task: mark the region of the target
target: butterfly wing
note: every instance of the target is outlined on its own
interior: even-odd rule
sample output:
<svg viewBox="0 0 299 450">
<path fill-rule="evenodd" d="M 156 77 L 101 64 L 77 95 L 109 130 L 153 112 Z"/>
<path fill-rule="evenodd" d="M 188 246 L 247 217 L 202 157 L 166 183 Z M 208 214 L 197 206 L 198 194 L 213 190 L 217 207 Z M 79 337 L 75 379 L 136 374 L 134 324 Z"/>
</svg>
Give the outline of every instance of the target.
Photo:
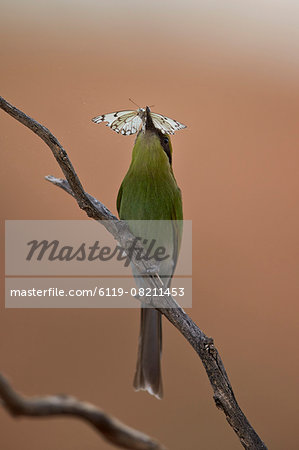
<svg viewBox="0 0 299 450">
<path fill-rule="evenodd" d="M 142 120 L 139 115 L 135 112 L 136 113 L 133 117 L 126 119 L 125 123 L 123 124 L 121 129 L 120 132 L 124 135 L 128 135 L 135 134 L 139 129 L 142 123 Z"/>
<path fill-rule="evenodd" d="M 138 111 L 127 110 L 123 111 L 120 111 L 112 113 L 104 114 L 96 117 L 91 120 L 96 123 L 107 122 L 107 126 L 108 126 L 114 131 L 121 134 L 125 135 L 129 135 L 133 134 L 137 132 L 142 122 L 142 120 L 138 114 Z"/>
<path fill-rule="evenodd" d="M 160 129 L 164 134 L 173 134 L 177 131 L 181 129 L 186 128 L 186 126 L 179 122 L 175 120 L 159 114 L 157 113 L 152 113 L 151 111 L 151 116 L 153 120 L 153 122 L 156 128 Z"/>
</svg>

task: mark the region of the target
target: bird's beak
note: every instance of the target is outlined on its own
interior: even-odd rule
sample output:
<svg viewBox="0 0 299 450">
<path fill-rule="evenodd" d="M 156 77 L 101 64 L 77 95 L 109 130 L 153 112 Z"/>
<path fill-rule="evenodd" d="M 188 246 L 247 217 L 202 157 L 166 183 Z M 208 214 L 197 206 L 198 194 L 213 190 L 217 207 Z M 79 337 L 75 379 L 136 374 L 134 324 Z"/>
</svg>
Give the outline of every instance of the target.
<svg viewBox="0 0 299 450">
<path fill-rule="evenodd" d="M 145 118 L 145 130 L 148 131 L 155 131 L 156 129 L 153 122 L 150 112 L 150 108 L 147 106 L 146 105 Z"/>
</svg>

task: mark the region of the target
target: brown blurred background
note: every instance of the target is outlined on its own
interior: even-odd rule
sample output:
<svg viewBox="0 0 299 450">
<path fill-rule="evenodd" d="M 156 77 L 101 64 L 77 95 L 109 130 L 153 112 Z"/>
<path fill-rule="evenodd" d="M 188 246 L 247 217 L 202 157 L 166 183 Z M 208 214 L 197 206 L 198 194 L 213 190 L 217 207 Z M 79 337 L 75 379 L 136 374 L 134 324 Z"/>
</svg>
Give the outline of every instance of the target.
<svg viewBox="0 0 299 450">
<path fill-rule="evenodd" d="M 227 2 L 159 1 L 27 1 L 1 0 L 1 44 L 0 95 L 48 127 L 65 147 L 86 189 L 116 213 L 115 201 L 120 183 L 129 165 L 134 138 L 119 136 L 104 126 L 92 124 L 91 118 L 99 114 L 132 107 L 127 97 L 131 97 L 141 106 L 155 104 L 154 110 L 186 123 L 189 127 L 173 136 L 175 174 L 183 193 L 185 219 L 193 219 L 193 308 L 187 311 L 208 335 L 214 337 L 241 406 L 252 424 L 271 449 L 297 449 L 296 355 L 297 345 L 299 219 L 298 206 L 299 21 L 298 4 L 292 1 Z M 210 449 L 240 449 L 241 445 L 220 411 L 215 408 L 209 382 L 199 359 L 175 329 L 164 320 L 163 366 L 165 397 L 161 402 L 144 393 L 135 393 L 131 385 L 136 358 L 139 310 L 5 310 L 2 296 L 0 316 L 0 371 L 9 377 L 16 389 L 28 394 L 68 393 L 96 404 L 126 423 L 155 437 L 172 450 Z M 84 215 L 71 198 L 42 179 L 47 174 L 60 176 L 61 172 L 47 147 L 30 131 L 0 110 L 0 127 L 2 202 L 2 248 L 4 244 L 4 219 L 85 219 Z M 0 448 L 5 450 L 110 449 L 87 425 L 71 419 L 15 420 L 0 409 Z"/>
</svg>

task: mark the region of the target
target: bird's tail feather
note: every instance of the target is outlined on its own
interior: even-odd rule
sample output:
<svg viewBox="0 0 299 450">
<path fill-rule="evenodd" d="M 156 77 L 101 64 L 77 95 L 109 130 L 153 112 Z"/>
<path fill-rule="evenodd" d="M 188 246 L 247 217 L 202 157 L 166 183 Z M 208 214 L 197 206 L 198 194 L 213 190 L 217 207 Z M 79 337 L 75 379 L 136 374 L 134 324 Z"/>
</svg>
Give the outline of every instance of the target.
<svg viewBox="0 0 299 450">
<path fill-rule="evenodd" d="M 160 399 L 162 398 L 163 392 L 161 370 L 162 331 L 161 314 L 157 311 L 155 309 L 142 307 L 141 312 L 141 320 L 139 341 L 136 371 L 134 379 L 134 388 L 137 390 L 145 390 Z"/>
</svg>

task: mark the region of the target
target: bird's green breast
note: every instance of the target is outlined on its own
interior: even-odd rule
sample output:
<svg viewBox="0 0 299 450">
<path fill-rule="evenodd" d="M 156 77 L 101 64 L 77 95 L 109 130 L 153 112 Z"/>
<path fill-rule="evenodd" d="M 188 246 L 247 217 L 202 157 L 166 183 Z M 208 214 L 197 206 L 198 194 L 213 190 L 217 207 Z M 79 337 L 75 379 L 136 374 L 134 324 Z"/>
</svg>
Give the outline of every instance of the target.
<svg viewBox="0 0 299 450">
<path fill-rule="evenodd" d="M 131 165 L 123 181 L 119 191 L 117 203 L 120 219 L 131 220 L 182 220 L 182 208 L 181 193 L 178 187 L 171 168 L 167 155 L 156 139 L 139 142 L 138 137 L 133 150 Z"/>
</svg>

